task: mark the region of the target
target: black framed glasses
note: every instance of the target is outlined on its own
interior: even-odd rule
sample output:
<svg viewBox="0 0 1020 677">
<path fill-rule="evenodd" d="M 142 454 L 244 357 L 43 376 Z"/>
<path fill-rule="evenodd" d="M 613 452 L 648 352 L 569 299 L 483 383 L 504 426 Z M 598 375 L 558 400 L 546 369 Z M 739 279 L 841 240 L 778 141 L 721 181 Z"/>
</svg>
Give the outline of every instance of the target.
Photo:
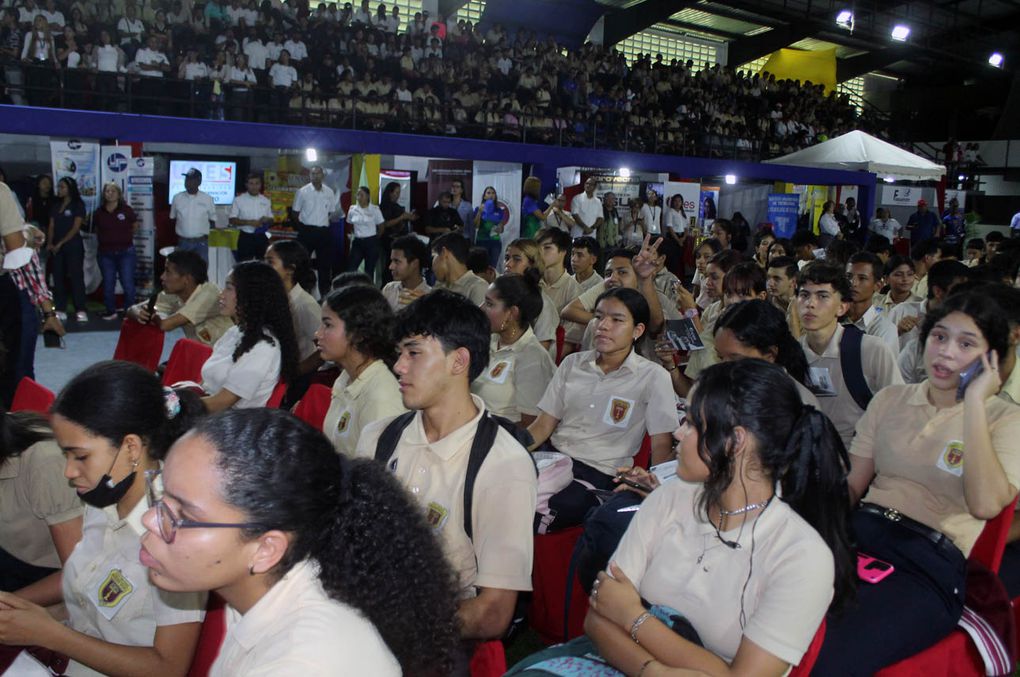
<svg viewBox="0 0 1020 677">
<path fill-rule="evenodd" d="M 156 509 L 157 523 L 160 535 L 167 544 L 172 544 L 175 539 L 177 530 L 184 528 L 228 528 L 251 529 L 263 529 L 264 525 L 256 523 L 240 523 L 202 522 L 179 517 L 163 499 L 163 490 L 161 474 L 159 470 L 145 472 L 149 504 Z"/>
<path fill-rule="evenodd" d="M 157 522 L 160 535 L 167 544 L 173 544 L 178 529 L 189 528 L 223 528 L 256 529 L 263 528 L 263 525 L 256 523 L 237 523 L 203 522 L 186 519 L 178 517 L 162 498 L 155 503 Z"/>
</svg>

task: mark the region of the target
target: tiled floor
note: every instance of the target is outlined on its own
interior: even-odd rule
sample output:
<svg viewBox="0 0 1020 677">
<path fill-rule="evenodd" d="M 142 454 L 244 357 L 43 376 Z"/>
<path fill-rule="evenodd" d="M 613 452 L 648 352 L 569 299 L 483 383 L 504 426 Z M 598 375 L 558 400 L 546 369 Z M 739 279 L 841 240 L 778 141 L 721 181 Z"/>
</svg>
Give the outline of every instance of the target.
<svg viewBox="0 0 1020 677">
<path fill-rule="evenodd" d="M 119 324 L 115 322 L 105 323 L 103 331 L 76 331 L 76 327 L 68 327 L 69 331 L 64 338 L 64 349 L 48 349 L 44 347 L 41 337 L 37 343 L 35 369 L 35 379 L 42 385 L 56 393 L 76 374 L 86 367 L 96 362 L 112 358 L 119 334 Z M 162 360 L 166 360 L 174 342 L 183 335 L 179 329 L 167 335 Z M 97 325 L 98 321 L 93 321 L 90 325 Z"/>
</svg>

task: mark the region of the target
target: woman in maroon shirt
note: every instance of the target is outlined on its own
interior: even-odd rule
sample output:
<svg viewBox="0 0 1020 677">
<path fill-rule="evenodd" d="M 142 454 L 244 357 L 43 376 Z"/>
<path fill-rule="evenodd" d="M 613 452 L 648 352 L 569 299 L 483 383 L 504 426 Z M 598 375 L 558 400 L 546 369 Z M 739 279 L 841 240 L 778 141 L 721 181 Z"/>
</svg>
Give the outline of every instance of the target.
<svg viewBox="0 0 1020 677">
<path fill-rule="evenodd" d="M 104 300 L 106 311 L 103 320 L 112 320 L 118 318 L 115 299 L 116 279 L 118 275 L 124 292 L 125 308 L 135 302 L 135 279 L 136 257 L 134 242 L 134 235 L 138 225 L 138 219 L 132 208 L 125 203 L 119 184 L 111 182 L 103 186 L 103 204 L 94 212 L 93 223 L 98 237 L 99 263 L 103 278 Z"/>
</svg>

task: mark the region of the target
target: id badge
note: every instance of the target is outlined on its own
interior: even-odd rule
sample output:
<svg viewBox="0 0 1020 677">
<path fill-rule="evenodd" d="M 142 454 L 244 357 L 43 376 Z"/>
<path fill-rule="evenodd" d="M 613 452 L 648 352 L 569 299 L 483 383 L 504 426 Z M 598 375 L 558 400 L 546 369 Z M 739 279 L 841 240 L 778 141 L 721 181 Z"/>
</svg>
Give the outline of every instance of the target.
<svg viewBox="0 0 1020 677">
<path fill-rule="evenodd" d="M 832 380 L 829 368 L 825 367 L 809 367 L 809 373 L 810 389 L 813 394 L 820 397 L 834 397 L 838 395 L 834 384 Z"/>
</svg>

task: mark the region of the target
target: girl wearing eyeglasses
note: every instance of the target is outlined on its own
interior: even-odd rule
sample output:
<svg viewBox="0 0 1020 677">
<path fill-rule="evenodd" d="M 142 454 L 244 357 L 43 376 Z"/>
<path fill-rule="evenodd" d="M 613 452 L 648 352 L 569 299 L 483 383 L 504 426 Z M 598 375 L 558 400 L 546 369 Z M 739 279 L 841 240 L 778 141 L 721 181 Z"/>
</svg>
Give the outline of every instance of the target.
<svg viewBox="0 0 1020 677">
<path fill-rule="evenodd" d="M 52 430 L 66 457 L 64 474 L 86 505 L 82 537 L 63 567 L 62 590 L 69 621 L 66 625 L 49 614 L 46 609 L 9 594 L 0 592 L 0 642 L 12 645 L 36 645 L 69 657 L 67 675 L 184 675 L 188 670 L 196 647 L 205 608 L 205 594 L 197 592 L 169 593 L 155 588 L 138 557 L 143 515 L 147 509 L 145 471 L 156 470 L 170 445 L 205 410 L 195 393 L 164 390 L 155 375 L 132 363 L 110 361 L 95 364 L 79 374 L 63 390 L 52 407 Z"/>
<path fill-rule="evenodd" d="M 453 574 L 421 511 L 382 465 L 364 460 L 350 461 L 338 454 L 322 434 L 280 409 L 232 410 L 205 420 L 172 447 L 162 472 L 162 497 L 143 519 L 148 531 L 142 540 L 141 560 L 149 567 L 152 580 L 165 591 L 215 590 L 229 605 L 227 635 L 210 675 L 369 675 L 377 677 L 450 674 L 458 637 Z"/>
</svg>

